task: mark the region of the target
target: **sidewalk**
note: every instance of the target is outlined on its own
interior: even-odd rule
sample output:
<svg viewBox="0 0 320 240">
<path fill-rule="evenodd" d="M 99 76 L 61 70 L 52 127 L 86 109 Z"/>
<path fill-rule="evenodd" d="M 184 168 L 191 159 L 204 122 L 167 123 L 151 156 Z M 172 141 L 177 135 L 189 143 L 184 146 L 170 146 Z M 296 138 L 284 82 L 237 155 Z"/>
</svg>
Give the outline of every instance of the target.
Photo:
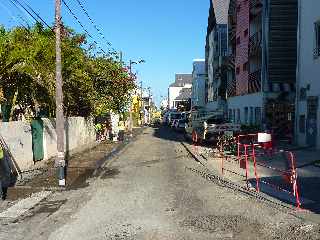
<svg viewBox="0 0 320 240">
<path fill-rule="evenodd" d="M 298 184 L 300 195 L 300 199 L 303 208 L 316 214 L 320 214 L 320 194 L 319 190 L 320 184 L 320 167 L 317 167 L 313 164 L 320 155 L 319 151 L 313 151 L 305 149 L 295 150 L 297 165 L 301 167 L 297 169 L 298 175 Z M 259 180 L 259 186 L 262 193 L 280 201 L 294 209 L 296 205 L 296 200 L 294 196 L 284 191 L 282 191 L 261 182 L 270 183 L 283 188 L 288 191 L 292 191 L 292 184 L 286 181 L 284 174 L 279 171 L 261 166 L 263 163 L 269 166 L 283 171 L 287 169 L 287 164 L 284 158 L 278 157 L 264 158 L 258 158 L 257 162 L 262 164 L 257 167 L 257 173 Z M 217 173 L 227 179 L 243 187 L 246 187 L 246 171 L 240 167 L 239 163 L 236 158 L 230 161 L 223 160 L 215 155 L 212 149 L 201 146 L 195 147 L 189 144 L 184 144 L 189 150 L 201 163 L 203 165 L 211 171 Z M 253 164 L 253 161 L 249 161 L 249 170 L 248 175 L 249 185 L 252 191 L 255 191 L 256 181 Z M 222 175 L 222 165 L 223 164 L 224 172 Z M 320 220 L 320 216 L 316 215 L 318 220 Z"/>
<path fill-rule="evenodd" d="M 104 141 L 98 144 L 94 144 L 91 148 L 77 152 L 69 157 L 66 172 L 66 186 L 64 190 L 72 190 L 88 186 L 87 180 L 92 177 L 97 170 L 116 153 L 133 140 L 142 132 L 143 128 L 137 128 L 133 130 L 133 138 L 126 134 L 124 142 Z M 54 161 L 52 160 L 45 166 L 43 168 L 24 173 L 22 179 L 18 179 L 15 186 L 8 189 L 7 201 L 2 202 L 0 206 L 10 205 L 11 202 L 28 197 L 35 193 L 43 191 L 59 191 L 63 190 L 58 185 L 56 168 L 54 166 Z"/>
</svg>

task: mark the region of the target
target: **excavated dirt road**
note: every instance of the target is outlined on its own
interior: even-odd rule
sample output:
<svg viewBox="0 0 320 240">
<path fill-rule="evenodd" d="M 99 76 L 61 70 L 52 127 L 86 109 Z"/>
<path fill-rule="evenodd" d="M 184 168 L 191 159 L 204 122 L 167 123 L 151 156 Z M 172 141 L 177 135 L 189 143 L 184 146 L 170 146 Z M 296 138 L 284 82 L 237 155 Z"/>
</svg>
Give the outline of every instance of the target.
<svg viewBox="0 0 320 240">
<path fill-rule="evenodd" d="M 0 239 L 49 239 L 53 240 L 92 239 L 124 240 L 139 239 L 188 239 L 192 240 L 219 239 L 320 239 L 320 231 L 318 226 L 299 217 L 290 209 L 265 202 L 239 189 L 231 187 L 218 181 L 210 180 L 210 173 L 200 164 L 195 161 L 181 144 L 181 137 L 167 128 L 146 128 L 138 138 L 105 164 L 94 178 L 89 179 L 87 187 L 63 192 L 55 192 L 43 199 L 35 206 L 20 216 L 14 219 L 4 218 L 0 220 Z"/>
</svg>

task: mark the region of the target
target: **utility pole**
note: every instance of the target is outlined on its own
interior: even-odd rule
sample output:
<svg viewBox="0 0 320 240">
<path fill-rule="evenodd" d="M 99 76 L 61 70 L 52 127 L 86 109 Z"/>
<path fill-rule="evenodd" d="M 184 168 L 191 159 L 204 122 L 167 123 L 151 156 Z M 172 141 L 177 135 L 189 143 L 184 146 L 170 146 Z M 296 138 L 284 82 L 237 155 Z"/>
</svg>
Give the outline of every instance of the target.
<svg viewBox="0 0 320 240">
<path fill-rule="evenodd" d="M 64 119 L 63 106 L 62 77 L 61 49 L 61 0 L 55 0 L 55 22 L 56 44 L 56 122 L 57 144 L 57 152 L 58 150 L 57 158 L 55 162 L 55 166 L 57 167 L 58 172 L 59 186 L 65 186 L 65 167 L 64 144 Z"/>
<path fill-rule="evenodd" d="M 134 61 L 130 60 L 129 63 L 129 65 L 130 77 L 132 73 L 132 65 L 134 64 L 138 64 L 145 63 L 145 60 L 142 59 L 138 61 Z M 134 123 L 133 122 L 132 117 L 132 111 L 130 107 L 130 124 Z M 141 112 L 139 114 L 140 122 L 141 120 Z M 142 99 L 142 91 L 141 93 L 141 101 Z M 141 89 L 142 87 L 142 81 L 141 83 Z M 131 134 L 132 132 L 132 127 L 131 129 Z M 141 109 L 139 110 L 141 111 Z"/>
<path fill-rule="evenodd" d="M 142 115 L 144 115 L 144 108 L 143 93 L 143 83 L 141 80 L 140 85 L 141 92 L 140 90 L 141 104 L 140 115 L 140 119 L 141 125 L 143 125 L 142 123 L 143 119 L 142 121 Z"/>
<path fill-rule="evenodd" d="M 130 135 L 132 138 L 133 134 L 133 124 L 132 109 L 133 104 L 131 103 L 130 109 L 129 112 L 129 129 Z M 132 75 L 132 62 L 130 59 L 129 65 L 129 69 L 130 79 Z M 122 52 L 120 52 L 121 56 L 121 63 L 122 61 Z"/>
<path fill-rule="evenodd" d="M 152 88 L 148 87 L 148 104 L 149 106 L 148 115 L 149 113 L 148 118 L 148 124 L 151 124 L 151 114 L 152 110 L 151 106 L 152 108 L 151 103 L 152 103 L 151 100 L 151 89 Z"/>
</svg>

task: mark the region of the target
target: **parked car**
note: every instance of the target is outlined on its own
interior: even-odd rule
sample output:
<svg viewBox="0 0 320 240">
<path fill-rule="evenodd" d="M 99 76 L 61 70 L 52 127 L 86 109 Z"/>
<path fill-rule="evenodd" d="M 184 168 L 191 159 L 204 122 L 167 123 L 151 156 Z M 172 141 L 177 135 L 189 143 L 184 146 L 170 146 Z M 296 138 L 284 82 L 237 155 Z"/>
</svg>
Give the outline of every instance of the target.
<svg viewBox="0 0 320 240">
<path fill-rule="evenodd" d="M 172 112 L 169 114 L 168 121 L 168 125 L 172 127 L 174 126 L 172 125 L 175 119 L 176 120 L 181 119 L 182 116 L 180 112 Z"/>
<path fill-rule="evenodd" d="M 218 111 L 213 112 L 197 111 L 192 111 L 189 117 L 185 130 L 185 135 L 187 139 L 191 139 L 196 142 L 209 141 L 213 141 L 217 140 L 217 137 L 221 135 L 225 132 L 238 132 L 241 128 L 240 124 L 236 124 L 232 123 L 225 119 L 222 112 Z"/>
<path fill-rule="evenodd" d="M 186 125 L 188 121 L 187 119 L 179 119 L 175 124 L 175 130 L 177 130 L 179 132 L 185 132 Z"/>
<path fill-rule="evenodd" d="M 168 120 L 170 112 L 165 112 L 167 113 L 164 113 L 162 120 L 162 124 L 164 125 L 168 125 Z"/>
</svg>

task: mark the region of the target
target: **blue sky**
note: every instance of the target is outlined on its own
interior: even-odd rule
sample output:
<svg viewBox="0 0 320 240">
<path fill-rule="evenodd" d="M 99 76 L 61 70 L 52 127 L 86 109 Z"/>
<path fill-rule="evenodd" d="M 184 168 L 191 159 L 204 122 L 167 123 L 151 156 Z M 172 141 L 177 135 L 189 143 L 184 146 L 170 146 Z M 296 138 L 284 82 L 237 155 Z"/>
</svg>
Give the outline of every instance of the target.
<svg viewBox="0 0 320 240">
<path fill-rule="evenodd" d="M 159 1 L 149 0 L 116 0 L 112 1 L 108 0 L 80 0 L 83 4 L 108 41 L 112 42 L 112 47 L 118 51 L 123 51 L 125 61 L 129 61 L 129 59 L 138 60 L 142 58 L 146 60 L 146 64 L 133 66 L 138 72 L 139 81 L 143 81 L 144 86 L 150 86 L 158 103 L 161 95 L 166 96 L 168 85 L 173 82 L 175 73 L 187 73 L 192 71 L 192 60 L 196 58 L 204 58 L 205 38 L 209 5 L 209 0 L 163 0 Z M 9 0 L 0 0 L 0 23 L 7 27 L 11 27 L 22 22 L 21 17 L 32 23 L 33 21 L 12 5 Z M 78 17 L 83 24 L 105 51 L 108 47 L 106 41 L 101 38 L 79 6 L 76 0 L 65 0 Z M 52 24 L 54 20 L 54 0 L 19 0 L 29 3 L 48 23 Z M 83 32 L 80 26 L 72 17 L 63 5 L 63 21 L 69 26 L 75 29 L 79 32 Z"/>
</svg>

